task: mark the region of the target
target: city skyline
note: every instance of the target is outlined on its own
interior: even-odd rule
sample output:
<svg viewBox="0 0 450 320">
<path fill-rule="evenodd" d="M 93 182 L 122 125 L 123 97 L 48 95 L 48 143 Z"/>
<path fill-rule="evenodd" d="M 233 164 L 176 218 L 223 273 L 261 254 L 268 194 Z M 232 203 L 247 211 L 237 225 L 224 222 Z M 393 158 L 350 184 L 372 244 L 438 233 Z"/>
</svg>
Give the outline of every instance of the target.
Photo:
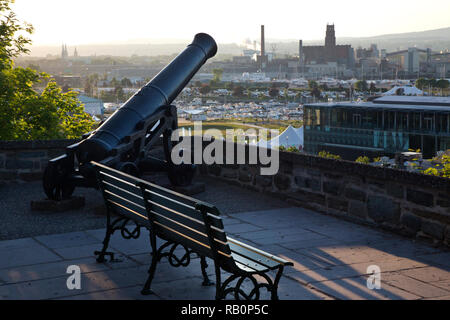
<svg viewBox="0 0 450 320">
<path fill-rule="evenodd" d="M 266 34 L 268 39 L 294 39 L 315 40 L 323 38 L 323 26 L 328 23 L 335 23 L 337 37 L 368 37 L 386 34 L 422 31 L 449 27 L 448 18 L 450 11 L 450 2 L 445 0 L 430 0 L 425 7 L 420 0 L 396 1 L 378 0 L 376 6 L 363 5 L 357 0 L 347 0 L 344 4 L 331 1 L 302 4 L 281 0 L 274 4 L 267 1 L 257 1 L 240 2 L 232 0 L 223 5 L 202 0 L 188 3 L 179 1 L 167 3 L 150 4 L 135 0 L 129 0 L 125 6 L 118 1 L 98 0 L 94 1 L 80 0 L 76 2 L 49 0 L 42 0 L 37 3 L 26 0 L 17 0 L 13 7 L 19 19 L 32 24 L 35 28 L 35 32 L 31 37 L 34 45 L 57 45 L 63 42 L 72 45 L 100 43 L 120 43 L 145 41 L 174 43 L 191 39 L 193 34 L 200 32 L 210 33 L 220 43 L 241 43 L 248 38 L 255 40 L 259 38 L 259 25 L 264 24 L 269 27 Z"/>
</svg>

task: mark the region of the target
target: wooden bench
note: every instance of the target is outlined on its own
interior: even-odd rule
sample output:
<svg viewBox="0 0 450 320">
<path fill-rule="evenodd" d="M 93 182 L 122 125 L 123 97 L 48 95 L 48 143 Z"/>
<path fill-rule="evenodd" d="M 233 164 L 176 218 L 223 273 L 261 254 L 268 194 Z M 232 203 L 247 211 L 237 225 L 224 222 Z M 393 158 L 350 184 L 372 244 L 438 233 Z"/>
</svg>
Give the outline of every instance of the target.
<svg viewBox="0 0 450 320">
<path fill-rule="evenodd" d="M 119 229 L 125 238 L 137 238 L 141 227 L 149 228 L 150 232 L 150 242 L 152 250 L 152 261 L 149 270 L 149 275 L 141 294 L 150 294 L 152 280 L 155 274 L 157 264 L 163 257 L 167 257 L 171 265 L 176 267 L 189 265 L 191 254 L 197 254 L 200 258 L 201 269 L 203 277 L 203 285 L 212 285 L 206 271 L 207 265 L 205 257 L 214 260 L 216 283 L 216 299 L 225 299 L 228 294 L 233 294 L 235 299 L 258 300 L 260 296 L 260 289 L 265 288 L 270 294 L 272 300 L 278 299 L 277 290 L 284 266 L 292 266 L 292 263 L 231 238 L 226 235 L 219 210 L 213 205 L 183 195 L 110 168 L 98 163 L 91 162 L 96 167 L 99 185 L 102 191 L 107 209 L 107 228 L 102 250 L 97 253 L 99 262 L 105 261 L 104 257 L 109 254 L 113 260 L 112 253 L 106 252 L 110 237 L 113 232 Z M 226 280 L 222 282 L 221 276 L 221 269 L 232 274 Z M 134 231 L 129 231 L 127 225 L 132 220 L 135 224 Z M 113 223 L 110 216 L 115 212 L 119 217 Z M 166 242 L 157 248 L 157 237 Z M 184 256 L 178 257 L 179 247 L 184 248 Z M 248 278 L 251 289 L 244 289 L 248 284 L 243 285 Z M 265 281 L 257 281 L 257 274 Z M 271 271 L 275 273 L 274 280 L 270 276 Z"/>
</svg>

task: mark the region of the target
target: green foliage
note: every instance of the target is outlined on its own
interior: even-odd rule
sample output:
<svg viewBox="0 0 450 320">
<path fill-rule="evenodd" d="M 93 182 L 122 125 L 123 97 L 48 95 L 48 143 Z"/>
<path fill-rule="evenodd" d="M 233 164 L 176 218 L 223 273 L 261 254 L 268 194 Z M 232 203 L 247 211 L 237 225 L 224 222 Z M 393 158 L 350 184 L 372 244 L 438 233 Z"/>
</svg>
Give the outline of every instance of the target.
<svg viewBox="0 0 450 320">
<path fill-rule="evenodd" d="M 422 78 L 417 79 L 415 85 L 417 88 L 422 90 L 422 88 L 423 90 L 426 86 L 427 88 L 429 83 L 428 80 L 422 77 Z"/>
<path fill-rule="evenodd" d="M 332 154 L 330 152 L 324 151 L 320 151 L 322 152 L 319 152 L 318 156 L 323 158 L 339 160 L 341 159 L 341 156 Z"/>
<path fill-rule="evenodd" d="M 355 162 L 364 164 L 368 164 L 370 163 L 370 159 L 366 156 L 362 156 L 358 157 L 355 161 Z"/>
<path fill-rule="evenodd" d="M 278 148 L 279 151 L 288 152 L 290 152 L 299 153 L 300 151 L 297 147 L 293 146 L 291 146 L 287 148 L 284 146 L 280 145 Z"/>
<path fill-rule="evenodd" d="M 199 92 L 203 95 L 207 94 L 211 91 L 211 87 L 209 85 L 205 85 L 205 84 L 201 86 L 199 90 Z"/>
<path fill-rule="evenodd" d="M 233 96 L 239 97 L 243 96 L 244 91 L 243 87 L 238 85 L 233 88 Z"/>
<path fill-rule="evenodd" d="M 315 86 L 317 87 L 313 87 L 311 90 L 311 95 L 317 99 L 319 99 L 321 96 L 321 89 L 320 91 L 319 87 Z"/>
<path fill-rule="evenodd" d="M 216 83 L 220 82 L 222 78 L 223 73 L 223 69 L 213 69 L 213 81 Z"/>
<path fill-rule="evenodd" d="M 315 88 L 318 88 L 319 86 L 317 82 L 313 80 L 309 80 L 308 83 L 308 88 L 311 90 Z"/>
<path fill-rule="evenodd" d="M 287 148 L 287 151 L 290 152 L 295 152 L 297 153 L 301 151 L 296 147 L 294 146 L 289 146 L 291 147 Z"/>
<path fill-rule="evenodd" d="M 363 91 L 368 91 L 368 87 L 369 89 L 368 83 L 364 80 L 360 80 L 356 82 L 354 86 L 355 88 L 355 90 L 365 92 Z"/>
<path fill-rule="evenodd" d="M 444 79 L 436 80 L 437 79 L 432 79 L 418 78 L 415 84 L 417 88 L 422 89 L 430 87 L 433 87 L 441 89 L 445 89 L 449 88 L 450 84 L 450 82 L 448 80 Z"/>
<path fill-rule="evenodd" d="M 83 107 L 76 97 L 77 93 L 70 91 L 64 94 L 60 87 L 53 81 L 49 81 L 42 93 L 35 90 L 34 86 L 43 80 L 48 82 L 49 76 L 30 68 L 14 67 L 13 58 L 29 51 L 24 47 L 32 42 L 22 34 L 33 32 L 32 26 L 27 24 L 21 25 L 10 8 L 11 0 L 0 0 L 0 136 L 0 140 L 28 140 L 43 139 L 76 138 L 91 130 L 94 123 L 91 117 L 85 113 Z"/>
<path fill-rule="evenodd" d="M 449 88 L 449 86 L 450 84 L 448 80 L 444 79 L 440 79 L 439 81 L 438 79 L 436 86 L 441 89 L 445 89 Z"/>
<path fill-rule="evenodd" d="M 273 98 L 278 97 L 279 95 L 279 89 L 275 88 L 270 88 L 269 91 L 269 96 Z"/>
<path fill-rule="evenodd" d="M 437 166 L 433 168 L 428 168 L 427 170 L 423 171 L 424 174 L 438 176 L 448 178 L 450 178 L 450 156 L 446 155 L 443 155 L 441 160 L 439 164 L 435 165 Z"/>
</svg>

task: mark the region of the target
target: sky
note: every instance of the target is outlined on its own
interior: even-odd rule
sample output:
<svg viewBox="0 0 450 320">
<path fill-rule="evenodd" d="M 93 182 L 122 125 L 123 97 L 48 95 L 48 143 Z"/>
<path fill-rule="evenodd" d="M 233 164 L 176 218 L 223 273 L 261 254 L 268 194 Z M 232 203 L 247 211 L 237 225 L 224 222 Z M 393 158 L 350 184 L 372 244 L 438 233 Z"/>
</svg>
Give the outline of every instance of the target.
<svg viewBox="0 0 450 320">
<path fill-rule="evenodd" d="M 35 32 L 31 37 L 34 45 L 59 45 L 63 43 L 70 45 L 101 43 L 124 43 L 129 42 L 142 43 L 141 39 L 152 39 L 152 41 L 175 42 L 174 40 L 191 40 L 197 32 L 208 32 L 218 43 L 241 43 L 246 39 L 259 39 L 260 25 L 265 24 L 266 38 L 315 40 L 324 38 L 326 23 L 334 23 L 337 37 L 363 37 L 387 34 L 420 31 L 450 27 L 450 0 L 377 0 L 373 1 L 359 0 L 274 0 L 270 1 L 236 0 L 157 0 L 16 0 L 13 9 L 20 20 L 30 23 L 35 27 Z"/>
</svg>

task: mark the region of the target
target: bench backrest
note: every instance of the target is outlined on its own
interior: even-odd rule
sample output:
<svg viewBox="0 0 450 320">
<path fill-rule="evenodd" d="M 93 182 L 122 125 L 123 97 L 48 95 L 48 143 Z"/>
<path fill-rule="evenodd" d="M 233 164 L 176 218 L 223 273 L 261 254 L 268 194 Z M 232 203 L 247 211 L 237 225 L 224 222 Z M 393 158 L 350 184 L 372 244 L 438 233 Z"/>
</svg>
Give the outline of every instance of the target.
<svg viewBox="0 0 450 320">
<path fill-rule="evenodd" d="M 143 198 L 141 189 L 136 178 L 95 162 L 91 162 L 96 168 L 97 178 L 100 189 L 102 190 L 106 205 L 111 209 L 143 225 L 148 226 L 150 225 L 146 210 L 145 202 Z"/>
<path fill-rule="evenodd" d="M 221 260 L 221 264 L 230 266 L 234 265 L 220 213 L 217 208 L 209 204 L 137 178 L 97 163 L 91 162 L 97 168 L 99 184 L 108 205 L 123 214 L 145 225 L 149 225 L 156 234 L 161 238 L 185 245 L 200 254 L 216 260 Z"/>
</svg>

